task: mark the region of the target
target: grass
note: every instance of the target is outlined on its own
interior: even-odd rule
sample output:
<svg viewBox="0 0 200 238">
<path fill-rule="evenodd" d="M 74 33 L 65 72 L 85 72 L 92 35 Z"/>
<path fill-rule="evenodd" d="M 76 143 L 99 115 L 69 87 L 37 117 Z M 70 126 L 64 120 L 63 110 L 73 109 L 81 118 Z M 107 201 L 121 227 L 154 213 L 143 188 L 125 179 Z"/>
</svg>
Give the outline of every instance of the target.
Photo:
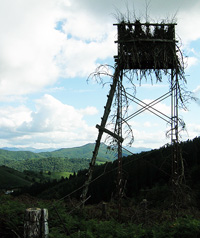
<svg viewBox="0 0 200 238">
<path fill-rule="evenodd" d="M 62 177 L 67 178 L 69 178 L 70 175 L 74 175 L 73 174 L 72 172 L 52 172 L 49 174 L 48 175 L 48 170 L 47 172 L 43 174 L 46 178 L 54 179 L 58 179 L 58 180 L 62 178 Z"/>
<path fill-rule="evenodd" d="M 159 207 L 153 211 L 156 215 L 152 217 L 152 210 L 148 211 L 146 219 L 144 219 L 144 210 L 134 210 L 138 207 L 131 202 L 126 209 L 131 214 L 125 213 L 123 214 L 127 216 L 125 220 L 119 222 L 116 216 L 118 212 L 117 209 L 117 203 L 107 203 L 106 210 L 106 214 L 102 215 L 102 204 L 98 204 L 86 206 L 83 209 L 79 207 L 81 201 L 69 199 L 68 201 L 43 200 L 24 195 L 16 197 L 8 195 L 0 195 L 0 231 L 1 237 L 13 237 L 13 233 L 19 234 L 19 237 L 23 237 L 23 230 L 24 212 L 26 208 L 33 207 L 45 208 L 48 209 L 49 215 L 48 221 L 50 230 L 49 237 L 70 238 L 106 238 L 176 238 L 200 238 L 200 225 L 199 214 L 194 215 L 188 215 L 192 212 L 189 210 L 184 212 L 180 217 L 173 219 L 169 216 L 165 215 L 172 212 L 163 210 Z M 165 219 L 160 219 L 160 214 L 164 215 Z M 63 224 L 67 229 L 68 232 L 64 229 Z M 121 209 L 124 210 L 125 206 Z"/>
<path fill-rule="evenodd" d="M 96 165 L 100 165 L 105 164 L 105 162 L 97 161 L 96 160 Z"/>
</svg>

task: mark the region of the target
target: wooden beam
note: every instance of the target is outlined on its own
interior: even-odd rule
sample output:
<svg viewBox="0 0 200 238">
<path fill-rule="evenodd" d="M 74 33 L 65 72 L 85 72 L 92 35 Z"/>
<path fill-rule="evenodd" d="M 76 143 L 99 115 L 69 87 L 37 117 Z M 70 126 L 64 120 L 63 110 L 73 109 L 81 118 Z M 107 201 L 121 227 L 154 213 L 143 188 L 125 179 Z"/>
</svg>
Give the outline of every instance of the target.
<svg viewBox="0 0 200 238">
<path fill-rule="evenodd" d="M 97 123 L 96 128 L 110 135 L 116 139 L 120 142 L 122 143 L 124 140 L 124 139 L 116 134 L 101 126 L 100 127 Z"/>
<path fill-rule="evenodd" d="M 136 23 L 124 22 L 120 22 L 122 23 L 117 23 L 113 24 L 114 26 L 123 25 L 133 26 L 138 25 L 153 26 L 174 26 L 178 24 L 176 23 Z"/>
<path fill-rule="evenodd" d="M 150 42 L 154 43 L 155 42 L 170 43 L 175 43 L 179 42 L 175 40 L 161 39 L 156 39 L 155 37 L 155 40 L 152 36 L 152 38 L 138 38 L 132 39 L 122 40 L 118 40 L 114 42 L 117 43 L 124 43 L 139 42 Z"/>
</svg>

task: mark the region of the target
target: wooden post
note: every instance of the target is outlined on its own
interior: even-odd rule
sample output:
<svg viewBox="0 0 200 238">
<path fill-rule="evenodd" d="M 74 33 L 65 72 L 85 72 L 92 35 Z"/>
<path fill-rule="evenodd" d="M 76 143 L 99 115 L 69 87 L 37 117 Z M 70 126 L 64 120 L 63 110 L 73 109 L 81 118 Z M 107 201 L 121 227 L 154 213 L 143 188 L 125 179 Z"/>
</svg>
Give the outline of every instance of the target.
<svg viewBox="0 0 200 238">
<path fill-rule="evenodd" d="M 41 224 L 41 228 L 42 236 L 40 237 L 44 238 L 48 238 L 49 234 L 48 221 L 48 210 L 46 209 L 42 209 L 42 215 Z"/>
<path fill-rule="evenodd" d="M 107 206 L 107 204 L 108 203 L 104 202 L 102 204 L 102 217 L 106 218 L 107 214 L 107 208 L 106 210 Z"/>
<path fill-rule="evenodd" d="M 24 219 L 24 238 L 48 238 L 49 231 L 48 226 L 48 211 L 47 209 L 33 208 L 28 208 L 27 210 L 26 208 Z"/>
</svg>

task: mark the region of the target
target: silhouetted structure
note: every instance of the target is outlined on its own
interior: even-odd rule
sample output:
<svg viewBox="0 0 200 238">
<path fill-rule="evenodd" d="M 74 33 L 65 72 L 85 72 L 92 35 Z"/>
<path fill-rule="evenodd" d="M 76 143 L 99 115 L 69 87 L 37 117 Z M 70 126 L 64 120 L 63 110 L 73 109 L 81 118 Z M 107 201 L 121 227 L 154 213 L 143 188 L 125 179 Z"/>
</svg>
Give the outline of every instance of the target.
<svg viewBox="0 0 200 238">
<path fill-rule="evenodd" d="M 140 21 L 136 21 L 133 23 L 123 21 L 117 24 L 113 24 L 118 28 L 118 38 L 116 42 L 118 45 L 118 55 L 114 56 L 115 60 L 115 71 L 112 79 L 112 83 L 104 113 L 101 122 L 101 126 L 97 125 L 99 132 L 89 170 L 83 193 L 83 199 L 85 199 L 87 194 L 88 188 L 92 178 L 92 174 L 94 167 L 103 132 L 105 132 L 114 138 L 115 142 L 117 141 L 118 151 L 118 183 L 119 217 L 121 212 L 121 197 L 122 199 L 125 184 L 122 173 L 122 146 L 123 138 L 122 127 L 124 123 L 146 110 L 150 111 L 171 125 L 171 128 L 168 133 L 171 137 L 171 142 L 173 146 L 172 157 L 172 182 L 174 207 L 177 212 L 181 202 L 181 196 L 182 182 L 184 174 L 183 162 L 179 147 L 179 126 L 180 122 L 178 115 L 179 99 L 183 104 L 184 101 L 179 82 L 180 80 L 184 80 L 184 71 L 183 64 L 177 52 L 181 53 L 177 48 L 175 36 L 175 24 L 173 23 L 166 24 L 162 23 L 140 23 Z M 146 104 L 140 100 L 134 95 L 129 95 L 123 87 L 123 77 L 128 71 L 133 77 L 129 79 L 133 85 L 135 77 L 141 81 L 142 77 L 148 77 L 153 78 L 152 74 L 154 74 L 157 81 L 161 81 L 163 73 L 169 75 L 170 90 L 165 94 L 154 100 L 153 102 Z M 136 103 L 142 108 L 126 118 L 123 118 L 122 112 L 123 104 L 123 97 Z M 110 111 L 114 96 L 116 96 L 117 101 L 116 119 L 114 133 L 105 128 Z M 171 117 L 155 109 L 154 105 L 171 96 Z"/>
</svg>

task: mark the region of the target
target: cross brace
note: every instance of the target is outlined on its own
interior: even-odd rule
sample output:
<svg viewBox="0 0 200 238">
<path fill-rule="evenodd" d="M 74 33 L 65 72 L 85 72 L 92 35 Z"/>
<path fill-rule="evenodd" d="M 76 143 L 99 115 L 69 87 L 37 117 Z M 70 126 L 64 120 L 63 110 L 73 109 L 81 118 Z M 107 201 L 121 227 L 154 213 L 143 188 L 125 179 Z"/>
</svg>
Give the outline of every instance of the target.
<svg viewBox="0 0 200 238">
<path fill-rule="evenodd" d="M 96 125 L 96 128 L 103 131 L 104 132 L 110 135 L 116 139 L 120 142 L 122 143 L 124 139 L 116 134 L 110 131 L 109 130 L 98 125 Z"/>
</svg>

